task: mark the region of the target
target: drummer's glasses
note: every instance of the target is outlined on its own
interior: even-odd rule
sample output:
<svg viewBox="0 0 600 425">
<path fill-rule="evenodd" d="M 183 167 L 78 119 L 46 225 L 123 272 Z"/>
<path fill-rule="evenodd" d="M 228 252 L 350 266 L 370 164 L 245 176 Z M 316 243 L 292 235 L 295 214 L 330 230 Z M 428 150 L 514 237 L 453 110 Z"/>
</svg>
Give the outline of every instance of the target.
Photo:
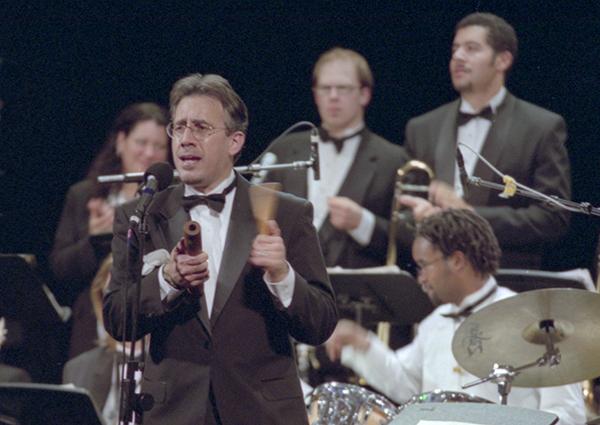
<svg viewBox="0 0 600 425">
<path fill-rule="evenodd" d="M 186 129 L 189 129 L 195 140 L 202 142 L 215 133 L 220 130 L 228 130 L 224 127 L 214 127 L 203 121 L 194 121 L 189 124 L 185 123 L 175 123 L 171 122 L 167 125 L 166 130 L 169 137 L 178 141 L 182 139 L 185 133 Z"/>
<path fill-rule="evenodd" d="M 444 260 L 447 258 L 444 256 L 435 259 L 427 262 L 423 261 L 418 262 L 416 265 L 416 270 L 418 275 L 420 275 L 425 269 L 434 264 L 442 260 Z"/>
</svg>

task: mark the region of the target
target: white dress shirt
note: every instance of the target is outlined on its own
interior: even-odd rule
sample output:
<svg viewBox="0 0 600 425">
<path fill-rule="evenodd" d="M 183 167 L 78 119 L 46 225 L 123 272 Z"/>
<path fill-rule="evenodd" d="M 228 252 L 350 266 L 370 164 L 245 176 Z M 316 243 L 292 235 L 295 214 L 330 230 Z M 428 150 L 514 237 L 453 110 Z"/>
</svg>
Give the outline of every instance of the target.
<svg viewBox="0 0 600 425">
<path fill-rule="evenodd" d="M 204 296 L 206 301 L 208 317 L 211 315 L 216 289 L 218 273 L 221 263 L 236 190 L 236 187 L 226 195 L 224 207 L 221 212 L 216 212 L 204 204 L 199 204 L 190 210 L 190 218 L 201 225 L 202 250 L 208 254 L 209 278 L 204 282 L 203 287 Z M 289 263 L 289 274 L 280 282 L 272 282 L 268 281 L 265 274 L 264 279 L 270 292 L 277 297 L 284 307 L 288 307 L 291 303 L 294 289 L 294 271 Z M 229 176 L 208 193 L 203 193 L 196 190 L 192 186 L 185 185 L 184 196 L 199 195 L 208 195 L 222 192 L 236 179 L 233 169 Z M 169 301 L 178 296 L 182 291 L 174 288 L 165 281 L 163 274 L 164 265 L 160 268 L 159 277 L 161 300 Z"/>
<path fill-rule="evenodd" d="M 460 306 L 445 304 L 439 307 L 421 322 L 417 335 L 412 343 L 394 352 L 380 341 L 375 335 L 370 334 L 370 348 L 363 352 L 348 346 L 342 349 L 342 363 L 351 368 L 366 379 L 368 383 L 396 402 L 403 403 L 409 400 L 412 396 L 437 389 L 462 392 L 497 402 L 498 398 L 497 385 L 488 382 L 463 390 L 461 386 L 479 379 L 462 369 L 453 356 L 451 347 L 453 335 L 463 319 L 456 320 L 444 317 L 440 314 L 456 312 L 478 301 L 497 285 L 495 280 L 492 276 L 481 289 L 465 298 Z M 580 425 L 585 423 L 585 411 L 581 385 L 574 384 L 544 388 L 521 388 L 513 387 L 508 397 L 508 405 L 541 410 L 555 414 L 559 417 L 561 425 Z M 515 295 L 513 291 L 503 287 L 499 287 L 494 293 L 474 309 L 474 312 L 497 301 Z"/>
<path fill-rule="evenodd" d="M 457 139 L 458 143 L 464 144 L 470 147 L 476 152 L 481 153 L 482 148 L 488 133 L 492 125 L 491 121 L 482 117 L 475 117 L 463 125 L 458 127 Z M 477 155 L 469 149 L 458 145 L 464 159 L 465 169 L 468 175 L 472 176 L 478 159 Z M 489 105 L 493 112 L 496 113 L 497 109 L 504 99 L 507 91 L 504 85 L 495 96 L 490 100 Z M 455 172 L 454 185 L 456 194 L 462 197 L 464 193 L 459 174 L 458 165 L 455 165 Z M 463 98 L 461 100 L 460 111 L 466 113 L 473 114 L 477 111 Z"/>
<path fill-rule="evenodd" d="M 321 228 L 329 213 L 327 201 L 330 197 L 337 196 L 342 185 L 355 159 L 357 151 L 361 141 L 361 134 L 357 135 L 346 140 L 343 145 L 342 150 L 338 152 L 334 143 L 320 142 L 318 147 L 321 167 L 320 172 L 320 180 L 315 180 L 312 168 L 308 170 L 307 177 L 308 199 L 314 206 L 314 212 L 313 223 L 317 229 Z M 362 214 L 360 223 L 358 227 L 347 232 L 360 244 L 366 246 L 370 242 L 375 226 L 375 218 L 373 213 L 362 207 Z M 347 135 L 355 133 L 364 127 L 364 122 L 359 125 L 344 132 Z"/>
</svg>

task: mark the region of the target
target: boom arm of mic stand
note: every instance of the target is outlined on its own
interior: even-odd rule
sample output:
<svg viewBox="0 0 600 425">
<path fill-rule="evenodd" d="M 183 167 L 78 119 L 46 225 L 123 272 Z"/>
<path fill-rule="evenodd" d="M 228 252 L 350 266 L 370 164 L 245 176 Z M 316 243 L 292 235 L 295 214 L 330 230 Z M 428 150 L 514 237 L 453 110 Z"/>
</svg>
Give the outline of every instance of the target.
<svg viewBox="0 0 600 425">
<path fill-rule="evenodd" d="M 240 166 L 234 167 L 234 170 L 242 174 L 252 174 L 264 170 L 266 171 L 284 169 L 293 169 L 297 170 L 311 168 L 315 162 L 314 157 L 309 160 L 301 161 L 295 161 L 290 163 L 274 164 L 269 165 L 253 164 L 246 166 Z M 143 171 L 138 173 L 132 173 L 97 176 L 97 182 L 106 184 L 119 183 L 142 182 L 144 179 L 144 175 Z M 174 171 L 174 178 L 178 178 L 180 174 L 176 171 Z"/>
<path fill-rule="evenodd" d="M 583 213 L 589 215 L 600 216 L 600 208 L 594 207 L 590 204 L 586 202 L 582 202 L 580 203 L 563 199 L 551 194 L 550 198 L 557 203 L 564 209 L 574 212 Z M 500 192 L 504 191 L 505 187 L 504 185 L 484 180 L 478 177 L 472 176 L 468 178 L 468 183 L 474 186 L 482 187 L 496 190 Z M 549 203 L 548 199 L 534 192 L 527 191 L 517 187 L 515 194 L 524 197 L 536 200 L 545 203 Z"/>
</svg>

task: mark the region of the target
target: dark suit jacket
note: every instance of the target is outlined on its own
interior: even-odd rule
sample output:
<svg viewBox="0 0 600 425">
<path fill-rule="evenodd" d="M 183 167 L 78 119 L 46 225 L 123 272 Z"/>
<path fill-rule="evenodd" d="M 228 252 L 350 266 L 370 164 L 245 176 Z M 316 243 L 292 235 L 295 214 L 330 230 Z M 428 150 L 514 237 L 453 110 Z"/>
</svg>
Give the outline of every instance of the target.
<svg viewBox="0 0 600 425">
<path fill-rule="evenodd" d="M 151 332 L 151 343 L 141 389 L 154 395 L 155 407 L 143 417 L 146 425 L 161 424 L 196 425 L 204 423 L 210 384 L 223 423 L 232 425 L 255 424 L 307 424 L 307 419 L 290 338 L 312 345 L 323 343 L 331 334 L 337 322 L 335 302 L 312 222 L 312 208 L 309 203 L 287 194 L 278 194 L 279 209 L 276 217 L 286 246 L 288 260 L 295 272 L 295 288 L 291 305 L 286 309 L 272 296 L 263 280 L 263 272 L 247 263 L 251 245 L 258 231 L 251 212 L 248 181 L 239 176 L 210 321 L 207 315 L 204 298 L 196 299 L 188 295 L 180 296 L 171 306 L 165 306 L 159 296 L 158 269 L 142 279 L 139 337 Z M 183 186 L 179 184 L 156 195 L 147 220 L 149 235 L 145 242 L 145 253 L 162 248 L 170 251 L 182 236 L 182 227 L 188 216 L 180 206 Z M 122 315 L 123 309 L 122 291 L 126 281 L 126 238 L 128 217 L 133 212 L 133 204 L 129 204 L 117 210 L 113 243 L 114 267 L 108 293 L 105 298 L 104 313 L 106 328 L 119 340 L 123 331 Z"/>
<path fill-rule="evenodd" d="M 93 185 L 91 181 L 84 180 L 70 187 L 66 197 L 65 203 L 55 236 L 54 245 L 49 258 L 52 271 L 60 286 L 59 291 L 64 301 L 73 306 L 72 326 L 69 349 L 69 359 L 95 347 L 96 333 L 96 319 L 93 313 L 89 291 L 90 284 L 101 262 L 110 250 L 92 244 L 88 228 L 89 214 L 87 203 L 91 196 Z"/>
<path fill-rule="evenodd" d="M 114 362 L 116 354 L 104 347 L 97 347 L 87 351 L 68 361 L 63 370 L 63 384 L 71 383 L 88 391 L 99 410 L 102 411 L 110 390 Z"/>
<path fill-rule="evenodd" d="M 570 195 L 570 167 L 565 145 L 567 135 L 565 122 L 560 116 L 507 93 L 505 100 L 499 107 L 495 118 L 482 148 L 481 155 L 502 172 L 513 177 L 519 182 L 543 193 L 568 199 Z M 498 197 L 498 192 L 484 188 L 469 186 L 466 201 L 475 206 L 478 213 L 489 221 L 503 249 L 503 257 L 501 263 L 503 267 L 539 268 L 543 243 L 555 241 L 567 231 L 569 213 L 548 207 L 542 203 L 518 196 L 506 200 Z M 406 128 L 405 148 L 411 157 L 424 161 L 434 169 L 437 178 L 453 186 L 456 153 L 457 119 L 460 99 L 408 121 Z M 483 162 L 478 160 L 473 175 L 486 180 L 503 183 Z"/>
<path fill-rule="evenodd" d="M 402 148 L 393 144 L 368 130 L 365 130 L 353 163 L 350 168 L 348 174 L 339 191 L 338 196 L 348 197 L 373 213 L 377 219 L 371 241 L 365 248 L 359 244 L 346 232 L 335 229 L 327 217 L 319 230 L 319 238 L 327 266 L 340 266 L 348 268 L 356 268 L 378 266 L 385 264 L 387 248 L 389 221 L 397 169 L 403 166 L 406 161 L 406 154 Z M 307 160 L 310 156 L 310 144 L 309 131 L 290 134 L 274 144 L 268 149 L 277 156 L 279 163 Z M 284 191 L 307 199 L 307 171 L 289 169 L 270 172 L 266 180 L 280 182 Z M 329 166 L 321 162 L 321 168 Z"/>
</svg>

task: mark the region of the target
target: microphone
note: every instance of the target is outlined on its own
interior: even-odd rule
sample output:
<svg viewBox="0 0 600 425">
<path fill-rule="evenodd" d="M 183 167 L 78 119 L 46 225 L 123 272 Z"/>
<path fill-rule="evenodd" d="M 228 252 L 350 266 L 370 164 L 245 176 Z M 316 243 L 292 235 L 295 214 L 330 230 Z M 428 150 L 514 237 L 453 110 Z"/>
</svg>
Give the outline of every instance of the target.
<svg viewBox="0 0 600 425">
<path fill-rule="evenodd" d="M 318 181 L 320 178 L 320 171 L 319 148 L 319 144 L 320 138 L 319 133 L 317 128 L 312 128 L 310 136 L 310 149 L 311 153 L 312 167 L 314 174 L 314 179 Z"/>
<path fill-rule="evenodd" d="M 278 158 L 277 155 L 271 152 L 266 152 L 262 157 L 260 163 L 260 167 L 266 167 L 277 163 Z M 268 170 L 262 169 L 253 176 L 251 180 L 252 183 L 259 184 L 263 182 L 268 174 Z"/>
<path fill-rule="evenodd" d="M 466 198 L 468 195 L 468 188 L 469 178 L 466 171 L 464 163 L 464 159 L 460 149 L 457 145 L 456 152 L 456 158 L 461 184 L 463 188 L 463 198 Z"/>
<path fill-rule="evenodd" d="M 151 202 L 155 193 L 163 190 L 171 184 L 173 177 L 173 170 L 170 164 L 166 162 L 160 162 L 152 165 L 148 168 L 144 175 L 144 184 L 141 190 L 141 195 L 139 199 L 134 212 L 129 221 L 131 226 L 137 227 L 145 214 L 147 208 Z"/>
</svg>

